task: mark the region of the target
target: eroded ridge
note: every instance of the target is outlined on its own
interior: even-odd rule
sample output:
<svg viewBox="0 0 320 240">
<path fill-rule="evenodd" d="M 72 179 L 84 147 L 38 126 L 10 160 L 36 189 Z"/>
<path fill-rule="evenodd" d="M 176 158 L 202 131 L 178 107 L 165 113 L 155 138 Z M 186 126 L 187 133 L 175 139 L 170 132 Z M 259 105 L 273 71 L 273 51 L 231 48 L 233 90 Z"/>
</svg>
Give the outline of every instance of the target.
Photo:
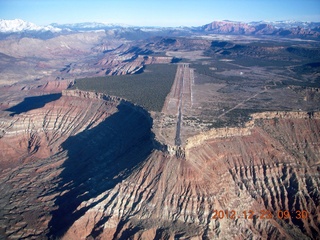
<svg viewBox="0 0 320 240">
<path fill-rule="evenodd" d="M 1 119 L 0 158 L 1 171 L 0 176 L 1 197 L 0 202 L 0 236 L 8 239 L 20 239 L 25 238 L 36 239 L 59 238 L 85 212 L 76 210 L 82 202 L 95 197 L 112 188 L 126 177 L 147 158 L 153 147 L 153 142 L 151 130 L 152 120 L 147 112 L 143 109 L 122 99 L 91 92 L 76 91 L 65 91 L 60 99 L 46 104 L 43 108 L 31 110 L 14 116 Z"/>
<path fill-rule="evenodd" d="M 110 191 L 83 203 L 82 207 L 86 208 L 95 203 L 67 232 L 63 239 L 75 239 L 80 236 L 97 237 L 108 239 L 119 239 L 131 236 L 144 239 L 184 237 L 198 239 L 224 239 L 265 237 L 272 239 L 315 238 L 320 232 L 318 222 L 320 198 L 317 190 L 320 186 L 318 170 L 320 153 L 320 128 L 319 113 L 315 113 L 310 119 L 308 113 L 282 113 L 276 112 L 260 116 L 250 130 L 250 134 L 231 133 L 227 135 L 212 136 L 200 144 L 189 149 L 189 153 L 182 162 L 176 155 L 166 155 L 159 151 L 154 151 L 144 163 L 129 177 Z M 225 212 L 227 210 L 237 212 L 236 219 L 224 217 L 214 218 L 214 210 Z M 292 211 L 292 218 L 285 220 L 278 217 L 279 211 Z M 305 219 L 297 219 L 297 211 L 305 211 L 309 213 Z M 254 212 L 254 219 L 245 219 L 243 211 Z M 272 218 L 260 217 L 263 211 L 271 211 Z"/>
</svg>

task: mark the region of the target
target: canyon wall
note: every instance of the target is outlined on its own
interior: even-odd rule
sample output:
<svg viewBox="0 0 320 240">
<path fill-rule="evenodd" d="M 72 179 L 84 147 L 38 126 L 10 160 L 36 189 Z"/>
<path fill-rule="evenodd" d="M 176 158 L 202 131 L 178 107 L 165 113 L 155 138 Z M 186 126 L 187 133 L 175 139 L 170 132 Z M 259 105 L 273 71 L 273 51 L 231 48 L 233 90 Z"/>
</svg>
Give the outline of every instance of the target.
<svg viewBox="0 0 320 240">
<path fill-rule="evenodd" d="M 245 136 L 251 134 L 251 130 L 255 125 L 256 121 L 261 121 L 265 119 L 312 119 L 310 118 L 316 119 L 320 119 L 320 112 L 304 112 L 302 111 L 296 112 L 274 111 L 265 112 L 252 114 L 251 115 L 251 120 L 247 122 L 243 128 L 237 127 L 231 127 L 219 128 L 213 129 L 208 131 L 191 137 L 187 139 L 185 149 L 189 149 L 193 147 L 201 145 L 205 141 L 210 139 L 221 138 L 225 138 L 237 136 Z"/>
<path fill-rule="evenodd" d="M 320 235 L 320 197 L 319 193 L 320 125 L 319 113 L 289 112 L 270 112 L 253 115 L 252 120 L 245 128 L 214 129 L 202 137 L 194 137 L 194 142 L 189 140 L 186 147 L 155 145 L 151 116 L 142 108 L 119 98 L 97 93 L 73 90 L 64 92 L 58 99 L 46 103 L 43 107 L 32 109 L 17 108 L 11 115 L 1 116 L 0 188 L 2 195 L 0 202 L 0 236 L 9 239 L 27 238 L 32 239 L 172 239 L 176 238 L 197 239 L 313 239 Z M 290 217 L 283 220 L 283 212 L 290 212 Z M 307 213 L 299 219 L 301 212 Z"/>
<path fill-rule="evenodd" d="M 80 203 L 94 197 L 111 188 L 147 158 L 153 147 L 151 128 L 153 122 L 148 113 L 141 108 L 121 99 L 93 93 L 74 91 L 65 91 L 58 99 L 48 102 L 39 108 L 27 109 L 20 107 L 10 116 L 4 112 L 1 117 L 0 160 L 0 187 L 2 196 L 0 200 L 0 238 L 13 239 L 27 238 L 32 239 L 45 239 L 60 235 L 77 217 L 73 214 Z M 44 98 L 34 97 L 32 101 L 38 101 Z"/>
<path fill-rule="evenodd" d="M 80 209 L 89 209 L 83 216 L 75 221 L 62 239 L 96 238 L 109 239 L 125 239 L 132 237 L 139 239 L 172 239 L 177 238 L 200 239 L 303 239 L 316 238 L 320 234 L 319 223 L 320 199 L 318 189 L 320 185 L 318 172 L 320 155 L 320 120 L 315 118 L 292 118 L 288 116 L 275 121 L 271 119 L 266 119 L 251 128 L 251 134 L 240 134 L 236 132 L 237 136 L 213 138 L 189 149 L 188 156 L 179 157 L 154 150 L 146 161 L 127 178 L 113 189 L 94 199 L 82 203 Z M 284 220 L 282 215 L 285 211 L 290 213 L 290 218 Z M 235 213 L 235 219 L 226 214 L 226 210 Z M 298 217 L 302 211 L 307 213 L 303 219 Z M 217 218 L 215 211 L 224 212 Z M 249 219 L 249 212 L 253 215 Z"/>
</svg>

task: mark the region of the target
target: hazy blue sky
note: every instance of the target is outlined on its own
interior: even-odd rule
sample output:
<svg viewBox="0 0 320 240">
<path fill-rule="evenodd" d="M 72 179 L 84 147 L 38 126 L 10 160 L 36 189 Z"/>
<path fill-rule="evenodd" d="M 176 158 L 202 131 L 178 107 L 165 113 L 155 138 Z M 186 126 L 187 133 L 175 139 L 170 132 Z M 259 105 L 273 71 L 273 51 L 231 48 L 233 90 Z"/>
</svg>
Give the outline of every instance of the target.
<svg viewBox="0 0 320 240">
<path fill-rule="evenodd" d="M 194 26 L 203 25 L 214 20 L 233 20 L 244 21 L 265 20 L 269 21 L 276 20 L 287 20 L 320 21 L 320 0 L 85 0 L 0 0 L 0 19 L 13 19 L 18 18 L 35 23 L 39 25 L 46 25 L 54 22 L 59 23 L 70 23 L 91 21 L 111 23 L 121 23 L 133 25 L 156 26 Z"/>
</svg>

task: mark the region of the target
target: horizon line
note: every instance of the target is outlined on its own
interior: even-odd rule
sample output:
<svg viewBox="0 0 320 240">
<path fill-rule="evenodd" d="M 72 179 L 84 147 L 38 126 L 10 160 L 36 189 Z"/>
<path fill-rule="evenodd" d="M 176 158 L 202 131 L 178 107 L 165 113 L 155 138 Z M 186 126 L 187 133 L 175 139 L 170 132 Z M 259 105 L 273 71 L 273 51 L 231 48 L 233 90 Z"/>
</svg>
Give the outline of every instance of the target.
<svg viewBox="0 0 320 240">
<path fill-rule="evenodd" d="M 92 23 L 110 25 L 123 25 L 129 27 L 150 27 L 165 28 L 186 27 L 197 27 L 206 25 L 215 22 L 225 22 L 244 23 L 248 23 L 246 24 L 257 22 L 273 23 L 282 22 L 293 22 L 314 23 L 320 23 L 320 21 L 307 21 L 290 19 L 280 20 L 253 20 L 249 21 L 235 20 L 224 19 L 222 20 L 218 19 L 212 20 L 207 23 L 200 25 L 191 25 L 193 26 L 187 25 L 178 25 L 174 26 L 174 25 L 170 26 L 152 25 L 134 25 L 126 23 L 117 22 L 95 21 L 96 20 L 90 21 L 69 22 L 62 23 L 54 22 L 52 22 L 48 24 L 38 24 L 31 21 L 25 20 L 21 18 L 7 19 L 5 19 L 1 18 L 0 20 L 9 21 L 20 20 L 25 22 L 28 23 L 34 24 L 42 27 L 54 25 L 68 25 L 77 24 Z"/>
</svg>

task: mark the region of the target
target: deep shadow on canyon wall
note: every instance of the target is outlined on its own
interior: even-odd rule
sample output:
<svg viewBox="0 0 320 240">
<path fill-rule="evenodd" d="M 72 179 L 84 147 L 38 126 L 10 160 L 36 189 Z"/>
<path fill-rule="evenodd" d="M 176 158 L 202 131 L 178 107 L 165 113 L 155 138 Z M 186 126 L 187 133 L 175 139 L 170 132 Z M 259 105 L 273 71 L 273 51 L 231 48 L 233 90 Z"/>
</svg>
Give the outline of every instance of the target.
<svg viewBox="0 0 320 240">
<path fill-rule="evenodd" d="M 83 202 L 96 197 L 112 188 L 128 176 L 137 166 L 144 161 L 151 152 L 153 148 L 153 134 L 151 131 L 152 123 L 152 119 L 148 113 L 141 108 L 126 102 L 121 102 L 118 106 L 118 112 L 112 115 L 95 127 L 84 131 L 74 136 L 68 138 L 62 145 L 63 151 L 67 151 L 68 159 L 61 165 L 64 168 L 59 177 L 59 184 L 56 190 L 61 193 L 67 191 L 66 193 L 57 197 L 54 205 L 58 208 L 52 212 L 52 218 L 49 224 L 49 232 L 47 235 L 49 239 L 55 239 L 61 237 L 75 221 L 81 217 L 88 210 L 99 202 L 93 203 L 89 206 L 79 209 L 76 208 Z M 108 197 L 104 196 L 100 201 Z"/>
<path fill-rule="evenodd" d="M 47 104 L 47 103 L 58 100 L 62 95 L 61 93 L 57 93 L 55 94 L 50 94 L 39 96 L 26 97 L 22 102 L 6 110 L 12 112 L 10 115 L 11 116 L 15 116 L 13 115 L 24 113 L 22 112 L 27 112 L 32 110 L 41 108 Z"/>
</svg>

